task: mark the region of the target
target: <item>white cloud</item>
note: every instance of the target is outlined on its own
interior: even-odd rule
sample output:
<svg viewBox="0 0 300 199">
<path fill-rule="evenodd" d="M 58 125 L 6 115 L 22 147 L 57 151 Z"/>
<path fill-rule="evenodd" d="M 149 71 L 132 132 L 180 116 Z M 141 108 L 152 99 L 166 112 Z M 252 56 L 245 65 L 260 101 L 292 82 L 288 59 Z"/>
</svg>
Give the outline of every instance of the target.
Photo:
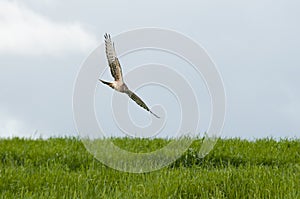
<svg viewBox="0 0 300 199">
<path fill-rule="evenodd" d="M 87 52 L 97 44 L 95 37 L 90 33 L 84 30 L 79 23 L 62 23 L 55 22 L 31 10 L 27 7 L 16 2 L 6 1 L 0 1 L 0 53 L 11 54 L 24 54 L 26 55 L 31 54 L 36 55 L 45 54 L 56 55 L 68 52 Z"/>
<path fill-rule="evenodd" d="M 14 137 L 18 136 L 19 137 L 30 137 L 31 135 L 31 134 L 33 135 L 34 130 L 29 130 L 29 129 L 26 124 L 25 125 L 22 121 L 10 118 L 7 118 L 7 116 L 5 117 L 0 117 L 1 118 L 0 129 L 0 138 Z M 30 133 L 31 131 L 32 133 Z"/>
</svg>

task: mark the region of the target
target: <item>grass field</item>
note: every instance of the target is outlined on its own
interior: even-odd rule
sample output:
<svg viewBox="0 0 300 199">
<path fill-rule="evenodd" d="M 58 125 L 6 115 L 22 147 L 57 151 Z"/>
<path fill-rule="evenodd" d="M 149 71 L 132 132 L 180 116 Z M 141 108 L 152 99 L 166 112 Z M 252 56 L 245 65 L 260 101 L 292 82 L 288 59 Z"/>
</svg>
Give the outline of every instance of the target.
<svg viewBox="0 0 300 199">
<path fill-rule="evenodd" d="M 0 198 L 127 198 L 283 198 L 300 199 L 300 140 L 287 140 L 275 141 L 271 139 L 256 140 L 252 142 L 244 140 L 235 139 L 219 140 L 210 154 L 203 159 L 199 159 L 196 152 L 200 146 L 199 141 L 195 142 L 183 156 L 171 165 L 155 172 L 141 174 L 125 173 L 111 169 L 99 162 L 90 155 L 78 139 L 58 138 L 46 140 L 28 140 L 16 139 L 0 139 Z M 145 146 L 152 149 L 163 146 L 165 140 L 140 140 L 118 139 L 113 141 L 120 146 L 133 151 L 139 150 Z"/>
</svg>

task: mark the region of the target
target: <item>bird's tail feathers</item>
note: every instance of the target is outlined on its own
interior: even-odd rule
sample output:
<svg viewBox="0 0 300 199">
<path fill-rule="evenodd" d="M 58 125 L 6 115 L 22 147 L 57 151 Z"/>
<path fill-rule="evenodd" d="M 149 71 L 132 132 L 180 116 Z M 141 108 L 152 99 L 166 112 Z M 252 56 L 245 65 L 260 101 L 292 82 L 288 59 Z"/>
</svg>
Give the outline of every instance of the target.
<svg viewBox="0 0 300 199">
<path fill-rule="evenodd" d="M 100 79 L 98 80 L 102 82 L 102 83 L 107 85 L 111 87 L 112 88 L 113 88 L 113 84 L 111 82 L 107 82 Z"/>
</svg>

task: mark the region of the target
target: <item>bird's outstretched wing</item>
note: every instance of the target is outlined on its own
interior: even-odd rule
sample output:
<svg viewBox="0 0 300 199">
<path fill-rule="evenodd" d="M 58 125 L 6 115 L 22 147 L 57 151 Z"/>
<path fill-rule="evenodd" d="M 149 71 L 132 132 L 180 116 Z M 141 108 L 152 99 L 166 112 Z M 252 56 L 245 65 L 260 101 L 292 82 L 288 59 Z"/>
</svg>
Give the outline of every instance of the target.
<svg viewBox="0 0 300 199">
<path fill-rule="evenodd" d="M 139 97 L 133 92 L 129 90 L 127 90 L 126 93 L 128 96 L 140 106 L 143 108 L 148 111 L 155 116 L 155 117 L 160 118 L 160 117 L 151 111 L 148 107 L 142 100 L 140 97 Z"/>
<path fill-rule="evenodd" d="M 110 35 L 106 33 L 104 36 L 105 40 L 105 46 L 106 54 L 108 62 L 110 68 L 111 74 L 115 80 L 116 81 L 122 81 L 123 83 L 122 71 L 119 60 L 118 60 L 115 49 L 114 44 L 111 39 L 111 37 Z"/>
</svg>

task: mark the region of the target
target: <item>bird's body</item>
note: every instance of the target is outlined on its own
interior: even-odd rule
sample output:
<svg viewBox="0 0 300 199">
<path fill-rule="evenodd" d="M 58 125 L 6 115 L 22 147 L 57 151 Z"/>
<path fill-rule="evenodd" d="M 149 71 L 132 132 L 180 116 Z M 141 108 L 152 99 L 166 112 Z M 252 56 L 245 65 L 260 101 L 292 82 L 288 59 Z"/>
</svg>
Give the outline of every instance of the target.
<svg viewBox="0 0 300 199">
<path fill-rule="evenodd" d="M 115 90 L 122 93 L 125 93 L 140 106 L 151 113 L 152 114 L 156 117 L 159 118 L 159 116 L 158 116 L 151 111 L 148 107 L 135 93 L 130 90 L 124 82 L 123 79 L 121 66 L 116 54 L 115 48 L 113 43 L 109 34 L 104 34 L 105 42 L 106 54 L 111 73 L 115 80 L 111 82 L 107 82 L 103 80 L 99 79 L 103 84 L 105 84 L 109 86 Z"/>
</svg>

